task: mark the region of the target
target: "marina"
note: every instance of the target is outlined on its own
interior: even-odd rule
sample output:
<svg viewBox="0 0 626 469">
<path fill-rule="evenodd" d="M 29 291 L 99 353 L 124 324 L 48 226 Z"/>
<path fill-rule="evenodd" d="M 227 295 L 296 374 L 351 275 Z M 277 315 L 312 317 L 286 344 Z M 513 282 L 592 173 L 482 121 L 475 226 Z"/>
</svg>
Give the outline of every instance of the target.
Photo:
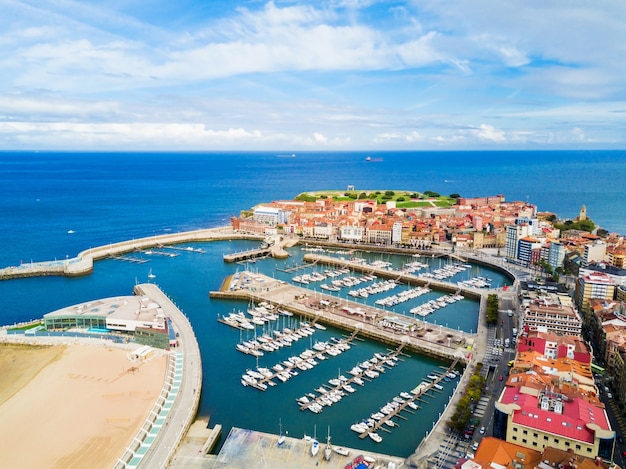
<svg viewBox="0 0 626 469">
<path fill-rule="evenodd" d="M 432 359 L 451 363 L 456 353 L 463 352 L 473 334 L 440 324 L 432 325 L 412 317 L 408 312 L 410 302 L 398 304 L 399 312 L 377 307 L 374 302 L 385 295 L 374 293 L 367 298 L 349 296 L 350 286 L 339 286 L 341 295 L 318 288 L 322 284 L 332 285 L 333 280 L 347 280 L 356 284 L 352 289 L 392 280 L 397 284 L 394 294 L 422 285 L 405 285 L 405 279 L 415 279 L 379 265 L 385 272 L 378 273 L 375 266 L 367 265 L 362 273 L 351 266 L 358 262 L 347 260 L 343 266 L 300 261 L 299 252 L 306 256 L 311 254 L 296 248 L 289 262 L 268 259 L 242 270 L 236 265 L 224 263 L 224 281 L 209 293 L 212 314 L 211 339 L 207 335 L 206 317 L 196 315 L 194 320 L 201 342 L 212 344 L 207 356 L 228 356 L 228 366 L 218 364 L 222 374 L 228 369 L 237 373 L 223 387 L 204 386 L 200 412 L 208 412 L 227 429 L 236 421 L 239 426 L 271 431 L 253 411 L 256 404 L 271 408 L 274 414 L 281 417 L 290 434 L 308 433 L 303 427 L 308 425 L 310 430 L 315 422 L 325 428 L 328 420 L 333 426 L 333 447 L 379 448 L 384 452 L 407 454 L 416 447 L 415 431 L 410 431 L 404 416 L 419 433 L 424 421 L 433 422 L 452 389 L 445 386 L 440 397 L 435 386 L 429 393 L 434 393 L 426 405 L 417 399 L 412 405 L 419 405 L 420 419 L 411 419 L 412 407 L 408 404 L 398 417 L 390 419 L 375 431 L 382 439 L 379 444 L 370 437 L 361 439 L 348 428 L 362 413 L 359 402 L 368 402 L 372 405 L 377 395 L 391 401 L 394 396 L 383 397 L 389 392 L 398 393 L 416 386 L 403 379 L 409 370 L 426 362 L 433 369 Z M 396 365 L 400 371 L 368 369 L 371 376 L 365 375 L 341 386 L 342 398 L 317 413 L 294 404 L 295 400 L 310 393 L 317 395 L 336 388 L 327 381 L 339 377 L 338 369 L 342 369 L 348 379 L 354 377 L 346 372 L 379 352 L 382 356 L 404 343 L 403 351 L 411 354 Z M 151 261 L 159 282 L 164 282 L 177 271 L 175 265 L 188 256 L 172 257 L 144 255 Z M 356 331 L 351 348 L 333 357 L 326 352 L 319 356 L 313 345 L 349 338 Z M 282 346 L 269 351 L 260 348 L 264 341 L 258 341 L 260 356 L 243 352 L 236 346 L 252 341 L 255 334 Z M 270 371 L 274 376 L 261 378 L 264 390 L 240 383 L 248 370 L 255 372 Z M 312 367 L 305 372 L 296 366 L 290 369 L 299 375 L 289 377 L 277 374 L 286 368 L 285 360 L 296 355 Z M 314 272 L 326 275 L 326 280 L 299 285 L 290 283 L 292 275 Z M 314 332 L 288 344 L 281 334 L 290 333 L 285 328 L 292 330 L 302 327 Z M 277 319 L 255 324 L 251 313 L 260 305 Z M 235 419 L 229 418 L 227 401 L 237 399 L 237 407 L 247 410 L 238 413 Z M 291 273 L 275 268 L 294 263 L 307 266 Z M 207 254 L 212 255 L 224 248 L 217 244 L 207 244 Z M 188 299 L 178 296 L 176 302 L 182 302 L 185 311 L 199 308 L 190 306 Z M 255 244 L 249 241 L 238 241 L 233 247 Z M 108 270 L 105 263 L 97 268 L 105 275 Z M 247 319 L 235 328 L 236 317 Z M 307 350 L 317 355 L 300 357 Z M 291 414 L 290 408 L 299 413 L 301 418 Z M 201 263 L 202 256 L 192 256 L 196 261 Z M 456 284 L 449 293 L 460 291 Z M 273 276 L 260 274 L 261 268 Z M 428 288 L 436 287 L 436 282 L 432 280 Z M 428 372 L 419 372 L 417 376 L 426 376 Z M 220 403 L 215 408 L 207 402 Z M 311 366 L 309 359 L 318 363 Z"/>
</svg>

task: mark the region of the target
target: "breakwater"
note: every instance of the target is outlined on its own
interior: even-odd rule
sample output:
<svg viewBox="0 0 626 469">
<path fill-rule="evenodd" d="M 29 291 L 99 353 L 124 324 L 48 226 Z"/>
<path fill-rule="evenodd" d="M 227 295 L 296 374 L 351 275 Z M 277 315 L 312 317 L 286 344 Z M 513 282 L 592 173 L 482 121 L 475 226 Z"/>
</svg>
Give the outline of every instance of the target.
<svg viewBox="0 0 626 469">
<path fill-rule="evenodd" d="M 0 269 L 0 280 L 41 276 L 79 276 L 91 274 L 94 267 L 94 261 L 123 255 L 131 252 L 168 245 L 174 245 L 189 242 L 204 242 L 233 239 L 263 240 L 262 236 L 253 235 L 235 232 L 229 227 L 214 228 L 152 236 L 115 243 L 88 249 L 81 252 L 75 257 L 63 260 L 24 263 L 18 266 L 12 266 Z"/>
</svg>

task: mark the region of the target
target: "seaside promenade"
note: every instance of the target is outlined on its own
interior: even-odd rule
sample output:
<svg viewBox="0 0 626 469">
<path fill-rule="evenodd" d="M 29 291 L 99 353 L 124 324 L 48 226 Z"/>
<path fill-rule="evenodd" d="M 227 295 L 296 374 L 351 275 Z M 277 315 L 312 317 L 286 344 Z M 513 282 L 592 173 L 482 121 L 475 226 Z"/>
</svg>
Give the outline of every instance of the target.
<svg viewBox="0 0 626 469">
<path fill-rule="evenodd" d="M 135 466 L 122 459 L 117 467 L 124 468 L 132 467 L 145 468 L 162 468 L 166 467 L 195 419 L 200 399 L 202 380 L 202 366 L 199 346 L 191 324 L 186 317 L 163 292 L 155 284 L 140 284 L 135 286 L 134 291 L 136 295 L 144 295 L 157 302 L 161 307 L 165 315 L 171 319 L 173 326 L 178 335 L 178 347 L 171 351 L 182 357 L 182 378 L 174 399 L 154 439 L 142 455 L 139 463 Z M 133 456 L 127 461 L 132 461 L 137 451 L 127 451 L 126 456 Z M 165 399 L 162 393 L 161 398 L 165 404 Z M 135 447 L 141 448 L 142 444 Z M 169 388 L 173 387 L 174 382 Z"/>
</svg>

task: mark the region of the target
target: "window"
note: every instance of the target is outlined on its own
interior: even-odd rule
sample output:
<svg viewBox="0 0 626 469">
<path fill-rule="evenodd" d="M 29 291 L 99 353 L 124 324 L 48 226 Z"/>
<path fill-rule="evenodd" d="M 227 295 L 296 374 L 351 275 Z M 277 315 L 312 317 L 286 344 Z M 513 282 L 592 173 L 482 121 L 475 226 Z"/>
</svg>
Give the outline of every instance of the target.
<svg viewBox="0 0 626 469">
<path fill-rule="evenodd" d="M 576 447 L 576 450 L 581 450 L 581 446 L 577 444 L 575 447 Z"/>
<path fill-rule="evenodd" d="M 522 442 L 525 444 L 527 444 L 527 439 L 522 439 Z"/>
<path fill-rule="evenodd" d="M 517 441 L 517 436 L 512 436 L 512 440 Z"/>
<path fill-rule="evenodd" d="M 537 433 L 533 433 L 533 437 L 536 438 L 538 438 L 538 434 Z"/>
<path fill-rule="evenodd" d="M 559 439 L 555 438 L 554 441 L 555 444 L 559 444 Z"/>
<path fill-rule="evenodd" d="M 535 447 L 537 447 L 537 442 L 532 442 L 532 445 Z"/>
<path fill-rule="evenodd" d="M 515 426 L 513 429 L 514 432 L 517 432 L 518 430 L 517 426 L 516 428 Z"/>
<path fill-rule="evenodd" d="M 543 441 L 548 441 L 549 439 L 547 435 L 544 435 L 543 439 L 545 440 Z"/>
<path fill-rule="evenodd" d="M 527 430 L 523 430 L 523 434 L 526 435 L 528 434 L 528 431 Z"/>
</svg>

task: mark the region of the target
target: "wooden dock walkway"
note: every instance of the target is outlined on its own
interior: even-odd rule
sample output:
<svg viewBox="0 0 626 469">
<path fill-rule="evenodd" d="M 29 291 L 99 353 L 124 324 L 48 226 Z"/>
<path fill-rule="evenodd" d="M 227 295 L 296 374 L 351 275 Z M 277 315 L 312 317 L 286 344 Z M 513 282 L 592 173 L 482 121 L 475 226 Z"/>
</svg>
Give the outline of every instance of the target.
<svg viewBox="0 0 626 469">
<path fill-rule="evenodd" d="M 367 372 L 375 371 L 384 365 L 393 362 L 397 359 L 398 352 L 401 350 L 402 346 L 400 346 L 397 351 L 393 351 L 386 355 L 383 355 L 382 359 L 373 364 L 368 368 L 360 373 L 352 376 L 349 378 L 341 379 L 341 376 L 337 376 L 338 384 L 332 385 L 325 384 L 320 386 L 328 390 L 324 393 L 321 393 L 313 399 L 307 402 L 298 402 L 302 411 L 309 409 L 313 405 L 319 405 L 324 399 L 326 395 L 339 392 L 345 392 L 346 386 L 350 386 L 360 380 L 371 382 L 372 378 L 367 377 Z M 352 336 L 352 339 L 356 337 L 357 332 L 355 331 Z M 351 394 L 355 391 L 347 391 Z"/>
<path fill-rule="evenodd" d="M 422 387 L 418 386 L 411 393 L 411 399 L 406 399 L 401 403 L 397 401 L 400 405 L 392 411 L 379 420 L 375 420 L 373 427 L 368 427 L 367 431 L 361 433 L 358 437 L 362 439 L 366 437 L 371 433 L 376 432 L 380 429 L 385 431 L 389 431 L 388 428 L 381 427 L 386 424 L 386 422 L 396 416 L 401 417 L 400 412 L 408 410 L 409 402 L 413 402 L 418 399 L 431 389 L 436 389 L 436 385 L 446 377 L 450 373 L 454 370 L 459 360 L 455 359 L 449 367 L 434 380 Z M 417 388 L 420 391 L 413 393 Z"/>
</svg>

